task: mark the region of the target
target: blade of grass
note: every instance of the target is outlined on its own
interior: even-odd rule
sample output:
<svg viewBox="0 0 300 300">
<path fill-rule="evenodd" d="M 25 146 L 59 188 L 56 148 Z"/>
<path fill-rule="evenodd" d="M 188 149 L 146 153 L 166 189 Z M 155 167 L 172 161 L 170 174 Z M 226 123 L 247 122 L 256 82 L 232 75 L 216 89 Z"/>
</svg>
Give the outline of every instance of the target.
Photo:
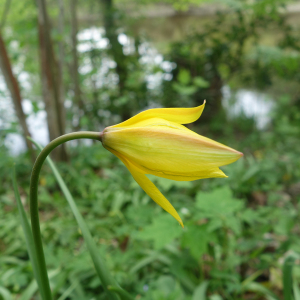
<svg viewBox="0 0 300 300">
<path fill-rule="evenodd" d="M 102 283 L 104 288 L 109 295 L 111 299 L 116 300 L 120 298 L 114 293 L 116 293 L 120 296 L 122 300 L 133 300 L 133 297 L 131 296 L 118 285 L 114 279 L 110 274 L 105 262 L 99 254 L 99 252 L 85 221 L 80 213 L 74 200 L 70 192 L 53 162 L 49 156 L 46 159 L 51 168 L 58 183 L 63 193 L 66 198 L 81 231 L 94 264 L 97 273 Z M 29 138 L 36 146 L 36 147 L 42 151 L 43 149 L 40 145 L 33 140 Z M 109 290 L 107 286 L 112 286 L 117 287 L 118 290 Z M 121 289 L 124 293 L 120 293 Z"/>
<path fill-rule="evenodd" d="M 76 284 L 78 283 L 74 282 L 69 286 L 69 288 L 65 290 L 63 294 L 57 299 L 59 300 L 65 300 L 73 291 L 76 287 Z"/>
<path fill-rule="evenodd" d="M 265 297 L 266 295 L 266 299 L 271 300 L 279 300 L 279 298 L 272 292 L 268 289 L 262 285 L 256 282 L 251 282 L 244 286 L 243 286 L 242 290 L 245 291 L 250 291 L 263 294 Z"/>
<path fill-rule="evenodd" d="M 48 156 L 55 148 L 64 143 L 72 140 L 84 138 L 92 139 L 101 141 L 100 132 L 80 131 L 78 132 L 74 132 L 60 136 L 53 140 L 48 144 L 44 148 L 37 157 L 31 172 L 29 196 L 30 206 L 30 213 L 32 234 L 33 238 L 36 255 L 38 271 L 40 277 L 40 281 L 43 286 L 43 288 L 46 292 L 43 300 L 51 300 L 53 299 L 50 286 L 45 257 L 41 233 L 40 220 L 39 216 L 38 193 L 39 179 L 42 166 Z"/>
<path fill-rule="evenodd" d="M 70 278 L 70 282 L 73 284 L 75 284 L 74 295 L 75 293 L 76 299 L 86 300 L 89 299 L 84 290 L 78 278 L 76 277 L 78 276 L 72 276 L 74 277 Z"/>
<path fill-rule="evenodd" d="M 300 300 L 300 290 L 298 285 L 294 280 L 293 287 L 294 299 L 296 300 Z"/>
<path fill-rule="evenodd" d="M 38 288 L 38 286 L 35 280 L 33 280 L 27 287 L 18 300 L 28 300 L 33 299 L 33 295 L 37 292 Z M 60 273 L 61 270 L 60 269 L 57 269 L 49 271 L 49 279 L 51 279 Z"/>
<path fill-rule="evenodd" d="M 12 300 L 12 296 L 9 290 L 5 288 L 0 286 L 0 298 L 3 298 L 3 300 Z"/>
<path fill-rule="evenodd" d="M 262 270 L 258 270 L 248 277 L 241 283 L 242 287 L 247 286 L 247 284 L 248 284 L 255 281 L 255 279 L 263 273 L 263 271 Z"/>
<path fill-rule="evenodd" d="M 292 289 L 293 285 L 292 272 L 295 259 L 294 257 L 290 256 L 289 256 L 285 259 L 284 263 L 282 273 L 283 271 L 283 291 L 284 299 L 287 300 L 292 300 Z"/>
<path fill-rule="evenodd" d="M 206 294 L 207 288 L 209 284 L 209 281 L 203 281 L 195 290 L 193 294 L 192 300 L 206 300 L 207 298 L 206 299 Z"/>
<path fill-rule="evenodd" d="M 23 292 L 22 293 L 21 298 L 20 296 L 19 300 L 28 300 L 32 299 L 33 295 L 37 292 L 38 288 L 36 281 L 36 280 L 33 279 L 30 284 L 26 287 L 25 291 Z"/>
<path fill-rule="evenodd" d="M 34 275 L 37 281 L 42 297 L 42 299 L 45 299 L 46 292 L 43 288 L 39 274 L 38 270 L 36 253 L 30 224 L 29 223 L 25 210 L 21 201 L 20 196 L 17 185 L 15 170 L 15 165 L 13 168 L 12 181 L 13 179 L 13 186 L 18 209 L 21 221 L 21 225 L 25 236 L 25 238 L 27 249 L 32 266 Z"/>
<path fill-rule="evenodd" d="M 118 294 L 121 298 L 123 300 L 133 300 L 132 296 L 126 291 L 121 288 L 122 287 L 116 286 L 109 286 L 108 288 L 109 290 L 114 292 Z"/>
</svg>

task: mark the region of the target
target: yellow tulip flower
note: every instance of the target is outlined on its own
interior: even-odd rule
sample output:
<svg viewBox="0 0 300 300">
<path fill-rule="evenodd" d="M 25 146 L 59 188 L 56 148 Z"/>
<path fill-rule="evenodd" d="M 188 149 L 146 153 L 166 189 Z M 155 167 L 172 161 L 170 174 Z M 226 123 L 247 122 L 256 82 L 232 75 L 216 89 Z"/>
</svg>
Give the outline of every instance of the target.
<svg viewBox="0 0 300 300">
<path fill-rule="evenodd" d="M 206 178 L 217 178 L 227 177 L 218 167 L 232 163 L 239 159 L 243 154 L 231 148 L 210 139 L 202 136 L 190 130 L 181 124 L 187 124 L 196 121 L 201 115 L 205 105 L 205 100 L 203 105 L 193 108 L 159 108 L 146 110 L 127 120 L 119 124 L 105 128 L 101 135 L 101 140 L 104 147 L 118 157 L 126 166 L 136 181 L 149 196 L 159 205 L 170 214 L 183 226 L 182 220 L 172 205 L 146 176 L 146 174 L 150 174 L 169 179 L 181 181 L 189 181 Z"/>
</svg>

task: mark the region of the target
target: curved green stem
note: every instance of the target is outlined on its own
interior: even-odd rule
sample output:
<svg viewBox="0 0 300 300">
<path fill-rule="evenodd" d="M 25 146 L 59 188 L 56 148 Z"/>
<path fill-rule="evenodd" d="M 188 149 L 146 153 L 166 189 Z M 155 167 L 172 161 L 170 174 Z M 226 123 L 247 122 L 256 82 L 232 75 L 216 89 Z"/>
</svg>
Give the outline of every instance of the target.
<svg viewBox="0 0 300 300">
<path fill-rule="evenodd" d="M 64 135 L 57 138 L 50 142 L 41 152 L 37 158 L 32 170 L 30 186 L 30 208 L 32 231 L 36 252 L 38 267 L 38 272 L 40 279 L 39 283 L 43 286 L 39 288 L 45 291 L 45 295 L 43 300 L 52 300 L 52 296 L 49 283 L 44 254 L 42 243 L 40 228 L 38 205 L 38 188 L 39 176 L 41 168 L 45 160 L 52 150 L 63 143 L 72 140 L 84 138 L 99 140 L 100 141 L 100 132 L 90 132 L 83 131 L 79 132 L 76 132 Z"/>
<path fill-rule="evenodd" d="M 121 288 L 117 286 L 108 286 L 108 290 L 116 293 L 117 294 L 123 298 L 121 299 L 128 300 L 133 300 L 132 296 L 124 290 Z"/>
</svg>

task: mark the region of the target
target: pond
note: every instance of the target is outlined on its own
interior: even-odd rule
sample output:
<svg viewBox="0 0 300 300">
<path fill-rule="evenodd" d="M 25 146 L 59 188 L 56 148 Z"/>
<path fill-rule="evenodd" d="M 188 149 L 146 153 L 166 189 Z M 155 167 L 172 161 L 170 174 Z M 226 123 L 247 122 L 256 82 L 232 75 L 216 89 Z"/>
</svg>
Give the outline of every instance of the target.
<svg viewBox="0 0 300 300">
<path fill-rule="evenodd" d="M 275 103 L 265 94 L 250 90 L 240 89 L 233 93 L 228 86 L 224 86 L 222 90 L 223 94 L 223 105 L 230 119 L 242 114 L 246 117 L 254 119 L 259 129 L 264 129 L 270 120 L 269 114 Z M 147 69 L 152 70 L 155 65 L 160 67 L 166 73 L 160 72 L 152 74 L 150 70 L 146 76 L 149 89 L 153 89 L 159 86 L 163 80 L 171 80 L 171 70 L 175 67 L 173 63 L 164 60 L 163 54 L 158 51 L 157 48 L 148 42 L 144 42 L 140 45 L 139 50 L 141 57 L 140 62 L 150 68 Z M 46 119 L 46 114 L 41 101 L 39 111 L 35 113 L 31 101 L 25 98 L 22 103 L 24 111 L 28 116 L 27 120 L 28 126 L 33 138 L 42 145 L 46 145 L 49 141 Z M 91 27 L 78 32 L 78 51 L 82 53 L 91 49 L 92 47 L 102 49 L 108 47 L 108 42 L 104 35 L 104 29 L 100 27 Z M 1 97 L 0 108 L 0 128 L 9 128 L 10 124 L 16 120 L 16 118 L 10 98 L 2 77 L 0 77 L 0 90 L 4 92 Z M 12 155 L 17 155 L 26 149 L 22 136 L 16 133 L 9 133 L 5 140 L 5 144 L 9 149 Z M 105 77 L 108 68 L 115 68 L 115 63 L 110 59 L 106 59 L 103 63 L 97 74 L 97 86 L 101 87 L 106 78 Z M 120 33 L 118 38 L 124 49 L 124 53 L 128 54 L 135 49 L 132 48 L 132 39 L 123 33 Z M 28 74 L 21 72 L 18 77 L 19 82 L 23 89 L 31 89 L 27 79 Z M 92 63 L 88 60 L 84 60 L 78 71 L 83 74 L 89 73 Z M 70 107 L 71 101 L 66 98 L 65 105 L 67 109 Z"/>
</svg>

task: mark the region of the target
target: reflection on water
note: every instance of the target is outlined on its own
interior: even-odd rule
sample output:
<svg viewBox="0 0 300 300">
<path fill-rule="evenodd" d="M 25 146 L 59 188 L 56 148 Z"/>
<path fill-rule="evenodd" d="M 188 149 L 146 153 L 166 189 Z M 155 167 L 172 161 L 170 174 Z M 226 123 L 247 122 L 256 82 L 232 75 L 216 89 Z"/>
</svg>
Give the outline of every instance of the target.
<svg viewBox="0 0 300 300">
<path fill-rule="evenodd" d="M 223 104 L 230 118 L 233 118 L 242 114 L 248 118 L 254 118 L 258 129 L 264 129 L 270 121 L 270 117 L 269 114 L 274 106 L 274 102 L 265 94 L 243 89 L 239 90 L 233 94 L 227 85 L 223 89 Z M 26 114 L 28 114 L 27 123 L 34 139 L 42 145 L 46 145 L 49 141 L 46 119 L 46 112 L 42 110 L 35 114 L 32 111 L 32 106 L 30 100 L 23 100 L 23 108 Z M 16 155 L 22 152 L 26 149 L 23 138 L 18 134 L 14 133 L 12 134 L 8 134 L 5 140 L 5 144 L 9 149 L 12 155 Z M 8 106 L 10 102 L 6 102 Z"/>
<path fill-rule="evenodd" d="M 275 103 L 265 94 L 243 89 L 233 93 L 228 86 L 224 86 L 222 90 L 223 94 L 223 104 L 230 118 L 243 114 L 246 118 L 254 118 L 256 124 L 259 129 L 264 129 L 270 120 L 269 114 Z M 172 79 L 171 70 L 176 68 L 176 64 L 165 60 L 162 54 L 152 45 L 148 42 L 144 41 L 139 45 L 140 63 L 144 66 L 145 78 L 149 90 L 153 90 L 159 87 L 163 81 Z M 43 107 L 43 103 L 39 102 L 40 110 L 35 114 L 30 100 L 24 99 L 22 103 L 23 109 L 27 116 L 27 123 L 33 138 L 40 144 L 45 145 L 49 142 L 49 138 L 46 119 L 46 113 Z M 94 48 L 103 49 L 108 47 L 108 41 L 104 36 L 104 28 L 92 27 L 78 32 L 78 50 L 81 54 Z M 0 76 L 0 89 L 1 93 L 0 110 L 0 128 L 6 129 L 10 128 L 12 122 L 17 122 L 9 94 L 6 88 L 3 78 Z M 96 74 L 90 76 L 96 76 L 96 84 L 99 89 L 104 85 L 116 85 L 118 79 L 113 80 L 107 77 L 108 70 L 116 66 L 115 62 L 108 58 L 103 58 L 101 66 Z M 21 135 L 16 133 L 11 133 L 6 136 L 5 143 L 12 155 L 16 155 L 22 152 L 26 149 L 25 143 Z M 135 51 L 134 45 L 134 41 L 124 33 L 120 33 L 118 37 L 119 41 L 123 46 L 124 55 L 127 55 Z M 20 70 L 16 74 L 19 74 L 18 79 L 22 88 L 30 93 L 31 88 L 29 80 L 29 74 Z M 88 75 L 92 70 L 92 65 L 90 59 L 85 56 L 79 69 L 79 73 Z M 153 73 L 153 67 L 158 66 L 162 71 Z M 66 99 L 65 104 L 66 108 L 70 107 L 71 100 Z"/>
<path fill-rule="evenodd" d="M 144 41 L 139 46 L 140 63 L 143 65 L 148 89 L 154 89 L 160 86 L 163 80 L 171 80 L 171 70 L 177 66 L 175 64 L 164 60 L 162 54 L 148 42 Z M 79 72 L 84 75 L 90 76 L 94 78 L 94 83 L 98 89 L 106 85 L 111 88 L 117 85 L 118 81 L 116 74 L 109 74 L 109 69 L 116 68 L 116 63 L 111 59 L 107 57 L 102 57 L 100 66 L 95 74 L 93 74 L 93 68 L 91 60 L 89 56 L 85 56 L 79 68 Z M 24 99 L 22 103 L 23 109 L 27 116 L 27 122 L 30 132 L 35 140 L 42 145 L 46 145 L 49 141 L 46 117 L 46 113 L 43 107 L 43 103 L 39 102 L 40 106 L 40 110 L 34 114 L 32 105 L 29 100 Z M 105 32 L 104 28 L 98 27 L 92 27 L 80 31 L 78 34 L 78 52 L 83 54 L 94 49 L 104 49 L 108 47 L 109 43 L 107 38 L 105 38 Z M 18 122 L 14 111 L 9 92 L 8 92 L 3 78 L 0 75 L 0 90 L 2 93 L 0 99 L 0 128 L 6 129 L 10 128 L 12 122 Z M 12 155 L 17 155 L 25 150 L 26 146 L 23 137 L 19 134 L 15 133 L 11 133 L 6 136 L 4 143 Z M 124 33 L 120 33 L 118 37 L 119 42 L 123 45 L 123 50 L 125 55 L 131 54 L 135 51 L 134 40 Z M 14 70 L 18 76 L 18 80 L 22 88 L 30 95 L 31 86 L 29 80 L 29 75 L 20 68 Z M 66 98 L 65 103 L 66 109 L 70 108 L 72 101 Z M 153 67 L 159 67 L 164 71 L 153 73 Z M 89 83 L 85 81 L 85 86 L 89 87 Z M 85 140 L 84 143 L 87 144 L 90 142 Z"/>
<path fill-rule="evenodd" d="M 28 116 L 26 120 L 28 127 L 33 139 L 39 143 L 44 146 L 49 142 L 49 137 L 46 119 L 46 114 L 45 110 L 41 109 L 36 113 L 33 112 L 33 107 L 30 100 L 24 99 L 22 102 L 22 106 L 25 114 Z M 12 155 L 17 155 L 22 152 L 26 151 L 26 145 L 24 139 L 20 134 L 16 133 L 11 133 L 6 136 L 4 143 L 9 150 Z M 6 113 L 10 116 L 10 120 L 5 120 L 11 122 L 16 119 L 10 99 L 1 99 L 2 105 L 0 109 L 4 107 Z"/>
<path fill-rule="evenodd" d="M 253 118 L 255 122 L 258 129 L 263 129 L 267 126 L 271 119 L 269 115 L 274 106 L 274 101 L 266 94 L 254 91 L 244 89 L 240 89 L 233 94 L 228 86 L 224 86 L 222 90 L 223 96 L 223 104 L 228 114 L 228 118 L 233 118 L 237 116 L 243 115 L 247 118 Z"/>
</svg>

